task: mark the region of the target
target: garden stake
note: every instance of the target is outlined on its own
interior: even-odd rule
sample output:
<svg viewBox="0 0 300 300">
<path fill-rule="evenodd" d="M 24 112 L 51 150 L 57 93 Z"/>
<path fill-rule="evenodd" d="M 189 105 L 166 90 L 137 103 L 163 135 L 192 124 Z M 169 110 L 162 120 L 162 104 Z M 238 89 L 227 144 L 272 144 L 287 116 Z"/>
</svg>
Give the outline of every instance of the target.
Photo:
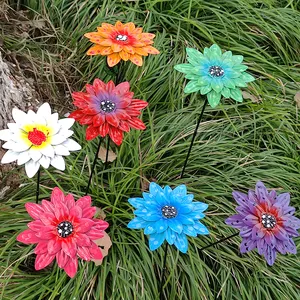
<svg viewBox="0 0 300 300">
<path fill-rule="evenodd" d="M 36 203 L 38 203 L 39 199 L 39 192 L 40 178 L 40 170 L 39 168 L 37 175 L 37 179 L 36 194 Z"/>
<path fill-rule="evenodd" d="M 98 154 L 101 146 L 102 138 L 100 138 L 99 141 L 98 147 L 96 152 L 95 155 L 94 160 L 92 166 L 91 172 L 90 174 L 88 183 L 85 194 L 86 195 L 88 194 L 91 182 L 95 167 L 97 160 Z"/>
<path fill-rule="evenodd" d="M 232 238 L 239 235 L 239 233 L 236 233 L 227 237 L 225 237 L 216 242 L 212 243 L 201 248 L 199 251 L 202 251 L 212 246 L 216 245 Z"/>
<path fill-rule="evenodd" d="M 183 178 L 186 167 L 191 151 L 193 145 L 195 140 L 196 135 L 202 119 L 208 101 L 207 97 L 203 105 L 202 110 L 198 119 L 196 127 L 194 131 L 193 135 L 189 148 L 184 164 L 183 168 L 180 175 L 180 179 L 182 179 Z M 160 300 L 164 299 L 163 298 L 163 280 L 166 267 L 166 261 L 168 249 L 168 244 L 167 242 L 165 249 L 163 264 L 162 271 L 160 286 L 160 290 L 159 294 L 160 296 Z"/>
<path fill-rule="evenodd" d="M 110 138 L 111 137 L 107 136 L 107 140 L 106 151 L 106 156 L 104 166 L 104 171 L 107 167 L 108 161 L 109 148 Z"/>
</svg>

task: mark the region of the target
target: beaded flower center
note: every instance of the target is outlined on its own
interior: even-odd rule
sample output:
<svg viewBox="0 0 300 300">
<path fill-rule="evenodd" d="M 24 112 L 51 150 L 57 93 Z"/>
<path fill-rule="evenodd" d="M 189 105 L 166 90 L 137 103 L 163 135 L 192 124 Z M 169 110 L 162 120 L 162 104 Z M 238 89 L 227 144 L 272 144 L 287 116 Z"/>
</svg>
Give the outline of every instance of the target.
<svg viewBox="0 0 300 300">
<path fill-rule="evenodd" d="M 31 130 L 28 134 L 28 140 L 34 145 L 40 146 L 41 144 L 47 140 L 47 136 L 42 131 L 38 130 L 35 128 L 34 127 L 32 132 Z"/>
<path fill-rule="evenodd" d="M 118 34 L 115 39 L 118 41 L 127 41 L 128 40 L 128 36 L 120 34 Z"/>
<path fill-rule="evenodd" d="M 100 103 L 100 108 L 103 112 L 108 113 L 113 112 L 116 108 L 116 104 L 113 102 L 109 100 L 105 100 Z"/>
<path fill-rule="evenodd" d="M 173 206 L 166 205 L 162 207 L 161 211 L 163 216 L 168 219 L 173 218 L 175 218 L 177 215 L 177 209 Z"/>
<path fill-rule="evenodd" d="M 272 215 L 267 213 L 263 213 L 262 216 L 262 221 L 261 221 L 264 228 L 271 229 L 273 229 L 276 225 L 277 222 L 275 217 Z"/>
<path fill-rule="evenodd" d="M 73 224 L 68 221 L 62 221 L 62 222 L 58 224 L 57 229 L 57 231 L 60 237 L 65 238 L 72 234 L 73 230 Z"/>
<path fill-rule="evenodd" d="M 224 71 L 222 67 L 218 66 L 211 66 L 209 69 L 209 74 L 213 77 L 219 77 L 224 75 Z"/>
</svg>

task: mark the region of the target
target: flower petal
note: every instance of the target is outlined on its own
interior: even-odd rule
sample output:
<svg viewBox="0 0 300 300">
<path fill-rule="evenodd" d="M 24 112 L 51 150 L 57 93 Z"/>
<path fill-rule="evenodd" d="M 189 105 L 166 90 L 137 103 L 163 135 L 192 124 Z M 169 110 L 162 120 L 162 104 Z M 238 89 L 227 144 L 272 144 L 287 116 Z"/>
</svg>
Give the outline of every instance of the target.
<svg viewBox="0 0 300 300">
<path fill-rule="evenodd" d="M 40 270 L 46 267 L 54 260 L 55 257 L 56 256 L 48 253 L 37 254 L 35 261 L 35 268 L 36 270 Z"/>
<path fill-rule="evenodd" d="M 36 235 L 34 231 L 30 229 L 27 229 L 19 234 L 16 239 L 17 239 L 17 241 L 30 245 L 28 244 L 34 244 L 39 242 L 40 240 Z"/>
<path fill-rule="evenodd" d="M 165 234 L 163 233 L 158 233 L 150 235 L 149 242 L 149 247 L 151 251 L 153 251 L 157 249 L 161 246 L 165 239 Z"/>
<path fill-rule="evenodd" d="M 73 257 L 75 258 L 69 258 L 69 260 L 68 260 L 63 268 L 69 277 L 73 278 L 76 275 L 78 266 L 78 261 L 77 257 Z"/>
</svg>

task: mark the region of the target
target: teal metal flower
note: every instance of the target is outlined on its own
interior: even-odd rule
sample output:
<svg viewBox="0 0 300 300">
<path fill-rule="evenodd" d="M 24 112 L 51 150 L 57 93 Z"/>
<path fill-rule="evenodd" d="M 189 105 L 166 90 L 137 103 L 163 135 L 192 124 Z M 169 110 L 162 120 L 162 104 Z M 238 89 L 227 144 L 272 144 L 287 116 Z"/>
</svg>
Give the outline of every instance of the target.
<svg viewBox="0 0 300 300">
<path fill-rule="evenodd" d="M 193 202 L 194 194 L 187 194 L 187 190 L 185 185 L 181 185 L 172 190 L 168 185 L 163 188 L 153 182 L 150 185 L 150 193 L 143 193 L 143 198 L 130 198 L 128 202 L 136 208 L 134 212 L 136 217 L 128 223 L 128 228 L 135 229 L 140 229 L 144 228 L 144 234 L 150 235 L 149 242 L 150 251 L 153 251 L 160 247 L 165 239 L 170 245 L 174 245 L 182 252 L 186 254 L 188 247 L 187 235 L 195 237 L 199 234 L 209 234 L 208 230 L 199 220 L 206 216 L 202 213 L 207 209 L 208 205 L 201 202 Z"/>
<path fill-rule="evenodd" d="M 186 48 L 187 55 L 187 59 L 189 63 L 176 65 L 174 69 L 186 74 L 185 78 L 190 80 L 183 91 L 186 93 L 191 93 L 199 91 L 203 95 L 207 95 L 209 104 L 214 108 L 218 105 L 222 95 L 226 98 L 231 98 L 239 102 L 244 101 L 240 87 L 247 87 L 247 83 L 255 80 L 254 77 L 246 72 L 247 66 L 242 64 L 243 59 L 243 55 L 232 55 L 232 51 L 227 51 L 223 53 L 218 45 L 214 44 L 209 48 L 205 48 L 203 54 L 195 49 L 191 48 Z"/>
</svg>

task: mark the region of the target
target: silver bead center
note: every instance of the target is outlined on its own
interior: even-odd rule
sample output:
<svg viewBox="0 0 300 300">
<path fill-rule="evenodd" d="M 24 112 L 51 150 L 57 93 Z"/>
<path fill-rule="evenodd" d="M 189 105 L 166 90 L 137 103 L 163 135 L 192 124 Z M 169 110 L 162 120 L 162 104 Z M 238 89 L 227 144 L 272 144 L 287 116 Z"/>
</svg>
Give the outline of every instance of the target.
<svg viewBox="0 0 300 300">
<path fill-rule="evenodd" d="M 101 101 L 100 106 L 100 108 L 103 112 L 108 113 L 113 112 L 116 108 L 116 104 L 113 102 L 109 100 L 103 100 L 105 101 Z"/>
<path fill-rule="evenodd" d="M 263 213 L 262 216 L 261 222 L 262 222 L 263 227 L 268 229 L 272 229 L 276 226 L 277 222 L 275 217 L 272 215 L 267 213 Z"/>
<path fill-rule="evenodd" d="M 224 71 L 223 68 L 222 68 L 219 66 L 211 66 L 209 69 L 209 74 L 213 77 L 220 77 L 224 75 Z"/>
<path fill-rule="evenodd" d="M 57 231 L 60 237 L 65 238 L 72 234 L 73 230 L 73 226 L 71 222 L 67 221 L 62 221 L 64 222 L 59 223 L 57 227 Z"/>
<path fill-rule="evenodd" d="M 128 36 L 120 34 L 118 36 L 117 34 L 116 40 L 119 41 L 127 41 L 128 40 Z"/>
<path fill-rule="evenodd" d="M 161 210 L 163 217 L 168 218 L 166 219 L 175 218 L 177 215 L 177 209 L 173 206 L 165 205 L 167 206 L 163 206 Z"/>
</svg>

